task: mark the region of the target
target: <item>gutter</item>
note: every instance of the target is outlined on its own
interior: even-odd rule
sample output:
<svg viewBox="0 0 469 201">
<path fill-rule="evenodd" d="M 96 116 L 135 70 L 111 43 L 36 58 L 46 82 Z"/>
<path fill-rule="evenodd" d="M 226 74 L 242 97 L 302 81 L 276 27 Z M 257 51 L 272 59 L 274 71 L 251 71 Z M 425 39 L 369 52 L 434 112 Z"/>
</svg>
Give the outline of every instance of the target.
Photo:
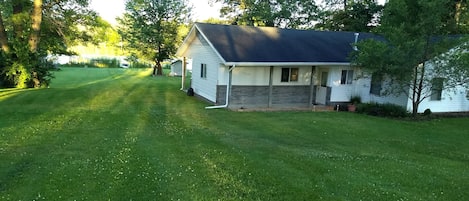
<svg viewBox="0 0 469 201">
<path fill-rule="evenodd" d="M 226 94 L 225 103 L 224 105 L 212 106 L 205 107 L 205 109 L 214 109 L 227 108 L 229 104 L 229 96 L 231 92 L 232 78 L 232 73 L 233 69 L 237 66 L 234 65 L 229 68 L 228 77 L 228 82 L 226 90 Z"/>
<path fill-rule="evenodd" d="M 247 67 L 251 66 L 258 67 L 282 66 L 284 67 L 289 66 L 337 66 L 350 65 L 350 62 L 225 62 L 224 65 L 231 66 L 237 65 L 238 66 L 243 66 Z"/>
</svg>

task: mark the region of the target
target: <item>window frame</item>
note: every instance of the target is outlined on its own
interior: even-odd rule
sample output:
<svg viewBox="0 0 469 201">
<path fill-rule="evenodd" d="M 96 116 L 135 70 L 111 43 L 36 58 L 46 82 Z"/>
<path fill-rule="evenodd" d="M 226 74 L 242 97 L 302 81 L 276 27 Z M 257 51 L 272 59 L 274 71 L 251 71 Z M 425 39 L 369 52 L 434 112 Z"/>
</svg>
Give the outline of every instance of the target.
<svg viewBox="0 0 469 201">
<path fill-rule="evenodd" d="M 354 70 L 342 70 L 341 77 L 341 85 L 349 85 L 353 84 Z"/>
<path fill-rule="evenodd" d="M 441 101 L 442 99 L 444 83 L 444 78 L 433 78 L 431 81 L 431 91 L 430 100 L 433 101 Z M 438 86 L 435 86 L 436 85 Z"/>
<path fill-rule="evenodd" d="M 201 78 L 206 79 L 207 77 L 207 64 L 203 63 L 201 63 L 201 67 L 200 70 L 201 68 L 200 76 Z"/>
<path fill-rule="evenodd" d="M 283 82 L 298 82 L 299 76 L 299 68 L 282 68 L 281 71 L 281 77 L 280 81 Z"/>
<path fill-rule="evenodd" d="M 381 96 L 381 92 L 383 87 L 383 76 L 375 73 L 373 73 L 371 78 L 370 85 L 370 94 L 376 95 L 377 96 Z"/>
</svg>

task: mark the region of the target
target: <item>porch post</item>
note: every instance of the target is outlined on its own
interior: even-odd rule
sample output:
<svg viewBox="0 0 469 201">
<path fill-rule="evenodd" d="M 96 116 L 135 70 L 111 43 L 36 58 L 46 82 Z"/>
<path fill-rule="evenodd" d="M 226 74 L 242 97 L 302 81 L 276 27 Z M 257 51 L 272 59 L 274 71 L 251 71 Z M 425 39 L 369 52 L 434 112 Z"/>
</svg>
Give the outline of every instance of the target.
<svg viewBox="0 0 469 201">
<path fill-rule="evenodd" d="M 272 66 L 270 66 L 269 84 L 269 88 L 268 101 L 268 108 L 272 107 L 272 102 L 273 86 L 273 73 L 274 67 Z"/>
<path fill-rule="evenodd" d="M 311 70 L 310 81 L 310 86 L 309 103 L 309 107 L 312 107 L 313 103 L 314 95 L 314 84 L 313 80 L 316 66 L 312 66 Z"/>
<path fill-rule="evenodd" d="M 186 57 L 183 57 L 182 66 L 182 77 L 181 90 L 185 90 L 185 85 L 186 69 L 186 65 L 187 65 L 186 61 Z"/>
</svg>

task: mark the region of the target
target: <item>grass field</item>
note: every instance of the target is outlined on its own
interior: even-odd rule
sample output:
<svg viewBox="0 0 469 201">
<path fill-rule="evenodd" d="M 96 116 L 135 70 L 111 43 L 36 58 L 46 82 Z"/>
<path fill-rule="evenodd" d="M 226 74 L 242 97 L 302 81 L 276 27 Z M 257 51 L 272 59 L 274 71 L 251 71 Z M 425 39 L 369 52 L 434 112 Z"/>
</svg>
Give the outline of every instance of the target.
<svg viewBox="0 0 469 201">
<path fill-rule="evenodd" d="M 149 77 L 149 70 L 65 68 L 57 73 L 50 88 L 30 90 L 0 90 L 0 200 L 413 200 L 469 200 L 469 118 L 438 119 L 415 122 L 378 118 L 343 112 L 235 112 L 224 110 L 205 110 L 206 103 L 180 92 L 180 78 L 162 77 Z"/>
</svg>

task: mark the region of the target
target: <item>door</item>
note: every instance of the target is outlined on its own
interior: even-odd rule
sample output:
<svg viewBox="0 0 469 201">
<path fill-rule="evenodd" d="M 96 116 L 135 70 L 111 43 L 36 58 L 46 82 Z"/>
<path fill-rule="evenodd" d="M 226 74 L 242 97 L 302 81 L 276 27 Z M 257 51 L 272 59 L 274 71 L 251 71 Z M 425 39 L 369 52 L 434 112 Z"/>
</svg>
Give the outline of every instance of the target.
<svg viewBox="0 0 469 201">
<path fill-rule="evenodd" d="M 316 97 L 316 103 L 324 105 L 326 105 L 327 101 L 327 95 L 328 87 L 327 89 L 328 79 L 328 72 L 326 71 L 322 71 L 320 74 L 320 84 L 317 88 Z"/>
</svg>

